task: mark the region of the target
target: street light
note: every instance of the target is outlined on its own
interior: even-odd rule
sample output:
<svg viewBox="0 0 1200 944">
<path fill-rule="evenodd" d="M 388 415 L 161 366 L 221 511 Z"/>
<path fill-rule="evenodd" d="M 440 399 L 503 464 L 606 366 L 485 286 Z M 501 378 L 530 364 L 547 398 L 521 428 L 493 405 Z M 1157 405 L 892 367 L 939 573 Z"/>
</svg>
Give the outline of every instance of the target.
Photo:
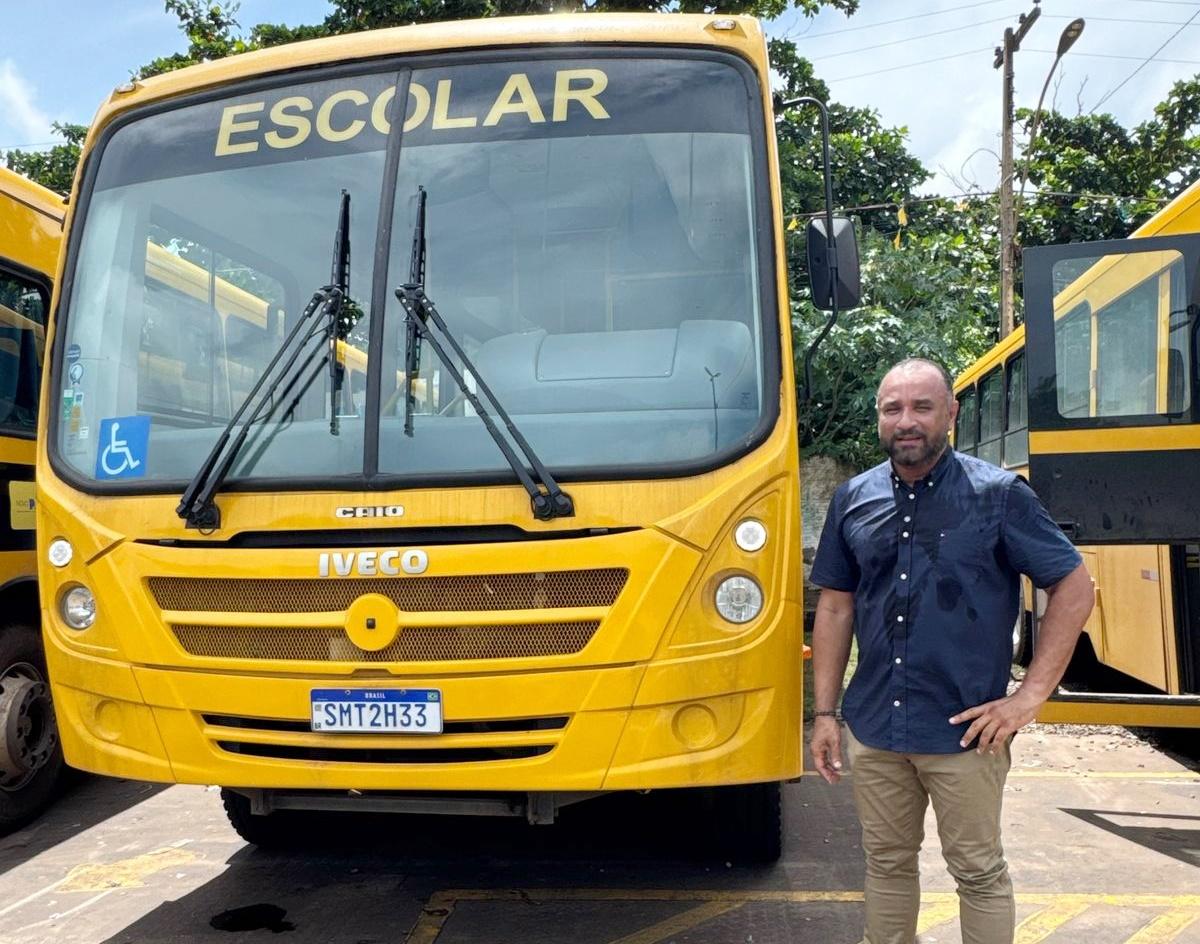
<svg viewBox="0 0 1200 944">
<path fill-rule="evenodd" d="M 1083 32 L 1085 25 L 1084 18 L 1076 18 L 1065 27 L 1059 39 L 1055 58 L 1048 72 L 1032 118 L 1029 141 L 1026 147 L 1026 154 L 1031 153 L 1035 142 L 1045 94 L 1058 63 Z M 1021 186 L 1014 207 L 1014 215 L 1018 214 L 1027 176 L 1027 162 L 1026 169 L 1022 169 Z"/>
</svg>

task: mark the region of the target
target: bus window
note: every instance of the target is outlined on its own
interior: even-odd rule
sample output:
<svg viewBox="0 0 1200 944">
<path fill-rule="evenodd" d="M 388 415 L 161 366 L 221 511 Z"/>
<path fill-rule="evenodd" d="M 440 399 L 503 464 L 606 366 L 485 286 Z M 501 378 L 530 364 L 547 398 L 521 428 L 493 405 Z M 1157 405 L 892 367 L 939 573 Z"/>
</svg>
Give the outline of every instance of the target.
<svg viewBox="0 0 1200 944">
<path fill-rule="evenodd" d="M 1007 366 L 1005 428 L 1003 458 L 1005 467 L 1024 466 L 1028 460 L 1028 419 L 1026 389 L 1026 370 L 1024 353 L 1020 353 L 1010 360 Z"/>
<path fill-rule="evenodd" d="M 152 224 L 148 236 L 138 363 L 137 409 L 177 425 L 210 424 L 227 419 L 256 381 L 260 370 L 282 339 L 283 323 L 280 311 L 284 293 L 278 281 L 199 242 L 163 226 Z"/>
<path fill-rule="evenodd" d="M 1190 393 L 1187 381 L 1190 371 L 1189 315 L 1187 309 L 1188 302 L 1183 262 L 1177 261 L 1168 269 L 1169 291 L 1169 310 L 1167 318 L 1167 357 L 1165 382 L 1160 405 L 1162 412 L 1173 414 L 1183 413 L 1190 407 Z"/>
<path fill-rule="evenodd" d="M 1064 417 L 1086 417 L 1090 410 L 1091 318 L 1090 306 L 1085 302 L 1078 305 L 1055 323 L 1055 351 L 1058 403 L 1058 412 Z"/>
<path fill-rule="evenodd" d="M 1142 415 L 1156 412 L 1157 398 L 1158 282 L 1156 278 L 1142 282 L 1112 302 L 1096 310 L 1097 351 L 1096 416 Z"/>
<path fill-rule="evenodd" d="M 45 290 L 33 282 L 0 271 L 0 430 L 31 435 L 35 432 L 40 375 L 44 340 L 44 319 L 47 303 Z"/>
<path fill-rule="evenodd" d="M 1002 457 L 1004 404 L 1003 381 L 1003 373 L 998 367 L 980 382 L 978 457 L 999 466 Z"/>
<path fill-rule="evenodd" d="M 961 452 L 974 455 L 976 451 L 978 414 L 976 393 L 973 387 L 960 394 L 958 398 L 959 408 L 955 425 L 955 448 Z"/>
</svg>

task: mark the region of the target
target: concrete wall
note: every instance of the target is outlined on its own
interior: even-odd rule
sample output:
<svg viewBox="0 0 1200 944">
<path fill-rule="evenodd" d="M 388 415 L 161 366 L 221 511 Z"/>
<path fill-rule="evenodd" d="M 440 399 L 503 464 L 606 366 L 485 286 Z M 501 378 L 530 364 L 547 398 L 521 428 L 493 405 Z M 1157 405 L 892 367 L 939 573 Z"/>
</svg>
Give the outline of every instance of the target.
<svg viewBox="0 0 1200 944">
<path fill-rule="evenodd" d="M 826 457 L 803 458 L 801 465 L 802 499 L 802 530 L 806 611 L 814 610 L 818 594 L 807 592 L 807 584 L 812 563 L 824 524 L 829 502 L 838 486 L 844 481 L 856 474 L 860 470 Z"/>
</svg>

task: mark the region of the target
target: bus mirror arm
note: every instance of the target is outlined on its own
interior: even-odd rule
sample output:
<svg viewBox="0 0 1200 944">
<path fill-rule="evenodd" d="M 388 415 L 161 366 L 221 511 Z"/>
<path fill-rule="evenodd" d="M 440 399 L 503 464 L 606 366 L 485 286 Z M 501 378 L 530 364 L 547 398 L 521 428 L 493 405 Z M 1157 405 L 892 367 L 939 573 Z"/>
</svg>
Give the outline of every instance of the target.
<svg viewBox="0 0 1200 944">
<path fill-rule="evenodd" d="M 820 310 L 828 311 L 830 315 L 821 331 L 808 348 L 805 355 L 802 400 L 807 402 L 812 392 L 811 365 L 817 349 L 837 320 L 840 310 L 857 307 L 861 297 L 858 254 L 853 224 L 847 217 L 834 217 L 830 149 L 829 117 L 827 105 L 818 98 L 806 96 L 786 101 L 777 95 L 774 100 L 774 111 L 778 115 L 795 106 L 812 105 L 820 111 L 821 125 L 823 174 L 825 204 L 823 217 L 811 219 L 806 229 L 808 268 L 813 305 Z"/>
</svg>

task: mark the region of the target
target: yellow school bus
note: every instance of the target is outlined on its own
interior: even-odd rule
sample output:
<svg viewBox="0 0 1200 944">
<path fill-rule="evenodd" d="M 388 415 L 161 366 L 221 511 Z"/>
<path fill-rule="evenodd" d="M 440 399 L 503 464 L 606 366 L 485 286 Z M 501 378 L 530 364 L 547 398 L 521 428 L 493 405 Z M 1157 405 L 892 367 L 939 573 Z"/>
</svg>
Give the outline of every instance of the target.
<svg viewBox="0 0 1200 944">
<path fill-rule="evenodd" d="M 33 818 L 51 799 L 63 768 L 39 630 L 34 501 L 34 467 L 38 401 L 51 283 L 61 240 L 64 203 L 57 195 L 6 169 L 0 169 L 0 836 Z"/>
<path fill-rule="evenodd" d="M 1026 265 L 1027 336 L 1024 326 L 998 344 L 957 379 L 956 447 L 1031 477 L 1058 522 L 1077 543 L 1096 585 L 1097 602 L 1059 692 L 1043 709 L 1042 720 L 1191 727 L 1200 724 L 1200 536 L 1194 511 L 1179 502 L 1193 502 L 1200 468 L 1189 451 L 1193 434 L 1195 310 L 1190 292 L 1194 270 L 1179 250 L 1163 242 L 1200 232 L 1200 185 L 1192 186 L 1124 241 L 1073 245 L 1028 251 Z M 1023 618 L 1014 630 L 1014 660 L 1027 665 L 1035 645 L 1039 597 L 1027 588 Z M 1162 474 L 1175 466 L 1183 477 L 1166 489 Z"/>
<path fill-rule="evenodd" d="M 719 808 L 713 831 L 743 856 L 768 860 L 780 854 L 780 783 L 801 773 L 801 610 L 798 448 L 779 190 L 764 33 L 749 17 L 585 15 L 448 23 L 329 38 L 226 59 L 117 88 L 91 127 L 71 208 L 54 313 L 38 470 L 39 557 L 48 659 L 66 760 L 89 771 L 155 781 L 221 785 L 230 820 L 248 841 L 272 842 L 293 811 L 315 808 L 513 813 L 548 823 L 561 806 L 611 791 L 704 787 Z"/>
</svg>

